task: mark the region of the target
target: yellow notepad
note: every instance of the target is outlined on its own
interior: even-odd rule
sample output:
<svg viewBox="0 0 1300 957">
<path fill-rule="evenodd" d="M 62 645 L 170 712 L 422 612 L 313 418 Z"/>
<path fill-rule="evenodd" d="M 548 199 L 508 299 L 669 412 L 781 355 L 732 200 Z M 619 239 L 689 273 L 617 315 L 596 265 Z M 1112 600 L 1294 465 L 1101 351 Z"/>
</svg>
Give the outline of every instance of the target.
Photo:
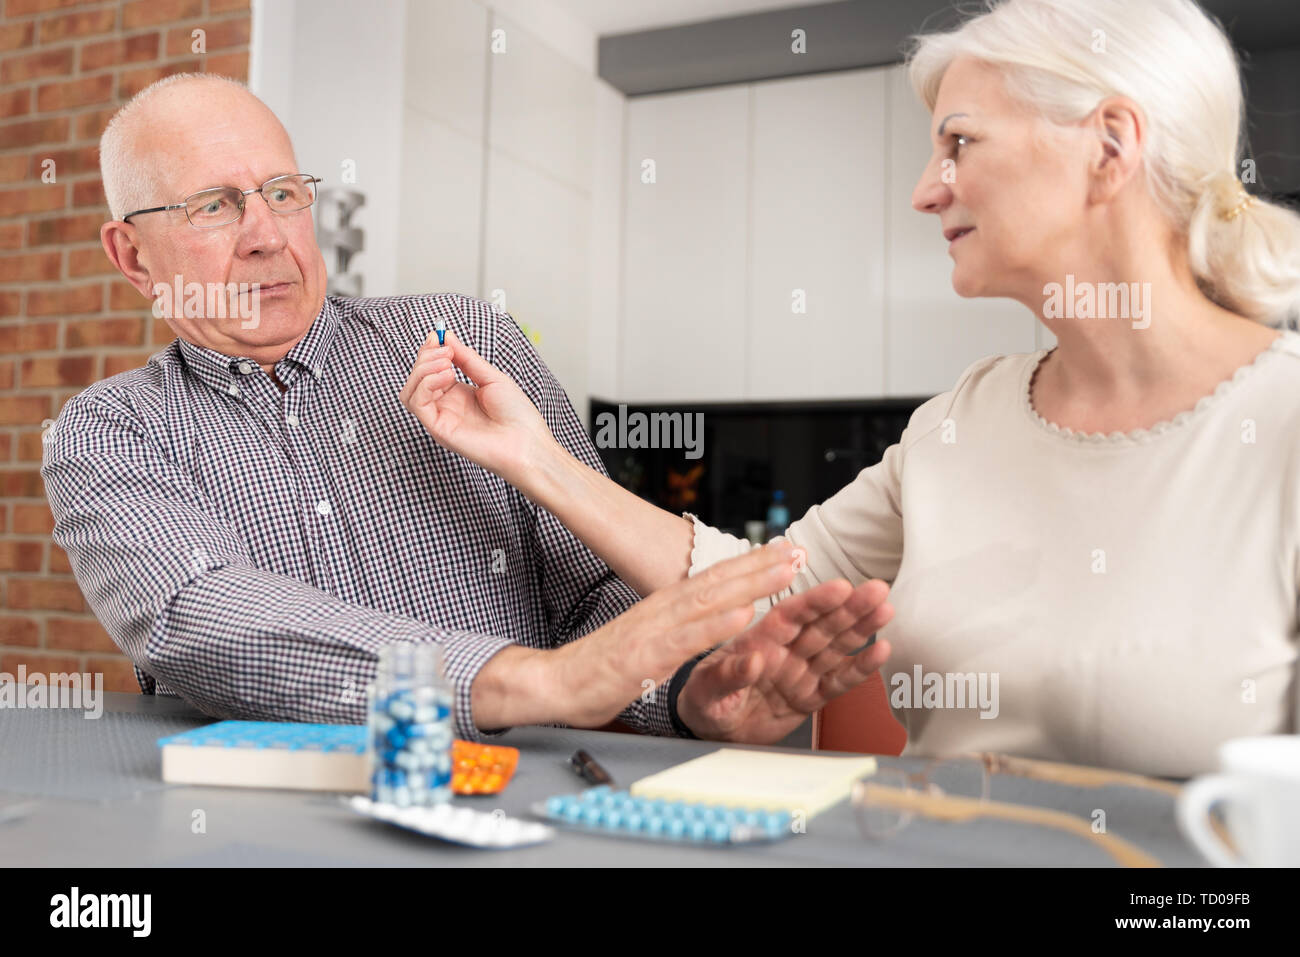
<svg viewBox="0 0 1300 957">
<path fill-rule="evenodd" d="M 801 811 L 809 817 L 845 798 L 853 782 L 876 771 L 876 760 L 871 757 L 837 757 L 789 754 L 724 748 L 637 781 L 629 788 L 632 796 L 697 802 L 769 810 Z"/>
</svg>

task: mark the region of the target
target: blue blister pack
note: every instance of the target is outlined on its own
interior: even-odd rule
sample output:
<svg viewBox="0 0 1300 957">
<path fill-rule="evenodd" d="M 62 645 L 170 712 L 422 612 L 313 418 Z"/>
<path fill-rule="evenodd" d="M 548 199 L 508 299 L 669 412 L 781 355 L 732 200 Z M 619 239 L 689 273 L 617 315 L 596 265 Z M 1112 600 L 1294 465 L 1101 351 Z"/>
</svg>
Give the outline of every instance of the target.
<svg viewBox="0 0 1300 957">
<path fill-rule="evenodd" d="M 606 836 L 691 844 L 718 845 L 769 842 L 788 837 L 792 832 L 792 815 L 787 811 L 776 811 L 637 797 L 624 790 L 615 791 L 606 784 L 575 794 L 559 795 L 533 807 L 534 814 L 558 826 Z"/>
</svg>

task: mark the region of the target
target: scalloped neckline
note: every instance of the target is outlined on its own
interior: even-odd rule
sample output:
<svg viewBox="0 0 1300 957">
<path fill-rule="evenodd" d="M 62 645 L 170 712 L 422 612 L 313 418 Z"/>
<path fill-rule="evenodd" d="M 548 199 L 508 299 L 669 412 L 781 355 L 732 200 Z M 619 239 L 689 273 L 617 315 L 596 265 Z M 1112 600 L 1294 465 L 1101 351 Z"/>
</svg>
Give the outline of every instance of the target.
<svg viewBox="0 0 1300 957">
<path fill-rule="evenodd" d="M 1038 350 L 1022 378 L 1021 407 L 1037 425 L 1050 433 L 1073 442 L 1112 445 L 1145 443 L 1179 428 L 1202 416 L 1224 396 L 1235 389 L 1255 369 L 1281 350 L 1281 346 L 1293 332 L 1283 329 L 1268 346 L 1256 355 L 1253 360 L 1240 367 L 1228 378 L 1221 381 L 1210 394 L 1201 397 L 1192 409 L 1177 413 L 1172 419 L 1162 420 L 1147 428 L 1140 428 L 1129 431 L 1095 432 L 1079 432 L 1049 421 L 1039 414 L 1032 402 L 1032 385 L 1045 357 L 1058 347 Z"/>
</svg>

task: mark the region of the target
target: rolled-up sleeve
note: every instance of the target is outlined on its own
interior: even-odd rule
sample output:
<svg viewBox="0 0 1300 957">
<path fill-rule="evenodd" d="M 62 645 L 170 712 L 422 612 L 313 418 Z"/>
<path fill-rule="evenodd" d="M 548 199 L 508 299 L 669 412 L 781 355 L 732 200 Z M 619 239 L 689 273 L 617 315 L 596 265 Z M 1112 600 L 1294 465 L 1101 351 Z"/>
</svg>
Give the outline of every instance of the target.
<svg viewBox="0 0 1300 957">
<path fill-rule="evenodd" d="M 42 474 L 55 520 L 54 541 L 67 552 L 74 574 L 91 607 L 121 650 L 133 661 L 146 691 L 155 679 L 212 717 L 362 724 L 366 686 L 374 676 L 380 647 L 395 640 L 437 643 L 442 647 L 445 669 L 456 693 L 456 734 L 474 741 L 483 736 L 472 720 L 470 690 L 477 673 L 493 655 L 513 643 L 505 638 L 436 627 L 415 619 L 349 603 L 301 581 L 253 565 L 248 548 L 197 484 L 168 458 L 126 406 L 83 396 L 71 398 L 46 436 Z"/>
</svg>

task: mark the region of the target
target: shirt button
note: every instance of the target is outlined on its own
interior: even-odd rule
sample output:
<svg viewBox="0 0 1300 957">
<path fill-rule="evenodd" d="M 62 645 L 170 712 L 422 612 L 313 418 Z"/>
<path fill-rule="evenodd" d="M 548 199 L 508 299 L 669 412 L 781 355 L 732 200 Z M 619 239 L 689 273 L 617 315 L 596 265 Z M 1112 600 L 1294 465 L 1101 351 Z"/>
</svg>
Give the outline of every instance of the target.
<svg viewBox="0 0 1300 957">
<path fill-rule="evenodd" d="M 323 516 L 328 516 L 332 510 L 330 503 L 326 499 L 321 499 L 316 504 L 316 509 L 319 514 Z"/>
<path fill-rule="evenodd" d="M 238 366 L 239 371 L 245 375 L 250 375 L 253 371 L 253 365 L 247 361 L 241 361 Z"/>
<path fill-rule="evenodd" d="M 317 366 L 312 369 L 314 377 L 319 380 L 322 376 L 322 367 Z"/>
<path fill-rule="evenodd" d="M 300 422 L 299 417 L 295 414 L 290 413 L 286 417 L 286 422 L 291 426 L 298 426 Z"/>
<path fill-rule="evenodd" d="M 228 392 L 231 396 L 238 397 L 240 396 L 240 390 L 238 386 L 232 383 L 228 388 Z"/>
</svg>

